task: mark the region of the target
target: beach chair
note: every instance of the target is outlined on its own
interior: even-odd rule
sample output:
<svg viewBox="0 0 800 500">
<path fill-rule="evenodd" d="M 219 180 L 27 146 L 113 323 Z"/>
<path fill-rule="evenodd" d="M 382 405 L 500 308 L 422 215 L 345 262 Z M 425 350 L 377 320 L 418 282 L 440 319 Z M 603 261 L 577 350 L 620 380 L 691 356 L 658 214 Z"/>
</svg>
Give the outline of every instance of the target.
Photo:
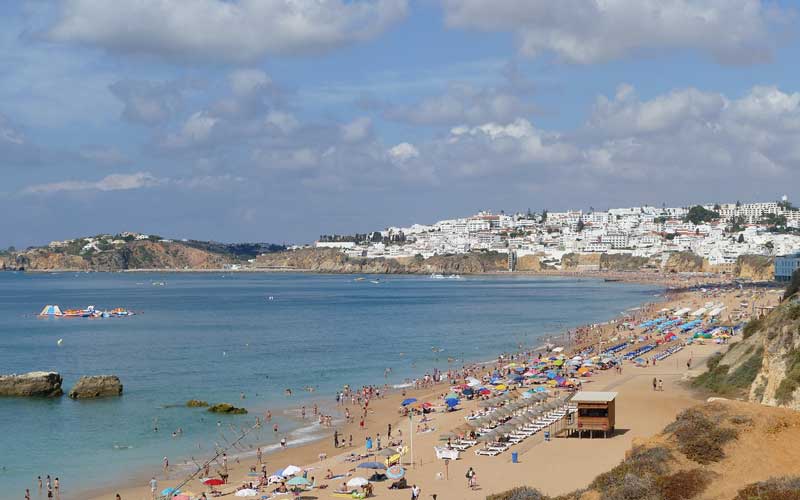
<svg viewBox="0 0 800 500">
<path fill-rule="evenodd" d="M 479 456 L 489 456 L 493 457 L 498 455 L 502 452 L 500 451 L 489 449 L 477 449 L 479 450 L 475 450 L 475 454 Z"/>
</svg>

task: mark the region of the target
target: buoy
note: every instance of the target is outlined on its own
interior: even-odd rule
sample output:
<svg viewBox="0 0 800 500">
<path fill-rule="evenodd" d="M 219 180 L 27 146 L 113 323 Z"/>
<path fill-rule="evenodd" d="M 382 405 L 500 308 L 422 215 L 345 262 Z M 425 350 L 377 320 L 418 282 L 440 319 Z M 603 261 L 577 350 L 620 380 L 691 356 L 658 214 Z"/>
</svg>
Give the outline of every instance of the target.
<svg viewBox="0 0 800 500">
<path fill-rule="evenodd" d="M 61 346 L 63 342 L 63 338 L 60 338 L 59 340 L 58 338 L 57 345 Z"/>
</svg>

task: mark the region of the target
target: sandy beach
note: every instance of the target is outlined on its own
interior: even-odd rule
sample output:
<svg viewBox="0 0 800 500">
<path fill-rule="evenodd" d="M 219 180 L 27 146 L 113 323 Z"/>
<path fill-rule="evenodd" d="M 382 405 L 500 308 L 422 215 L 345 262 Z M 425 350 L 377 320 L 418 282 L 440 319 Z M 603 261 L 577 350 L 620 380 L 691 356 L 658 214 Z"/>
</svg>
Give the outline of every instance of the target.
<svg viewBox="0 0 800 500">
<path fill-rule="evenodd" d="M 466 415 L 478 409 L 477 401 L 463 401 L 458 411 L 430 413 L 429 432 L 413 434 L 413 464 L 410 450 L 402 458 L 408 484 L 421 487 L 421 498 L 480 498 L 520 485 L 533 486 L 548 494 L 560 494 L 584 487 L 598 474 L 615 466 L 635 441 L 656 434 L 682 410 L 697 403 L 702 397 L 686 387 L 682 381 L 703 371 L 708 357 L 725 346 L 708 341 L 705 345 L 693 344 L 653 366 L 639 367 L 624 361 L 621 374 L 616 369 L 601 371 L 583 381 L 583 390 L 617 392 L 617 431 L 612 438 L 581 439 L 559 437 L 545 442 L 542 432 L 530 437 L 496 457 L 476 456 L 474 447 L 462 452 L 459 459 L 446 463 L 435 458 L 434 445 L 441 444 L 440 434 L 464 427 Z M 402 399 L 410 397 L 440 405 L 451 384 L 443 382 L 430 387 L 394 392 L 383 398 L 370 400 L 364 429 L 359 428 L 359 407 L 348 404 L 340 409 L 349 408 L 355 417 L 353 423 L 334 425 L 321 440 L 287 448 L 264 455 L 263 460 L 270 474 L 291 464 L 306 469 L 308 478 L 314 478 L 318 487 L 304 493 L 302 498 L 335 498 L 332 491 L 354 476 L 369 476 L 373 471 L 355 468 L 360 461 L 346 462 L 347 455 L 365 452 L 365 438 L 381 435 L 386 446 L 388 427 L 391 423 L 394 439 L 402 431 L 403 446 L 409 447 L 410 421 L 399 413 Z M 664 301 L 644 305 L 633 313 L 637 320 L 654 317 L 663 308 L 697 308 L 710 301 L 725 304 L 724 320 L 743 321 L 760 306 L 765 306 L 777 301 L 777 294 L 767 290 L 739 290 L 731 288 L 714 292 L 680 291 L 668 293 Z M 113 500 L 118 492 L 123 500 L 147 500 L 152 498 L 146 475 L 123 488 L 70 494 L 76 488 L 66 488 L 60 496 L 64 499 Z M 576 346 L 605 345 L 618 337 L 620 321 L 588 326 L 572 336 Z M 253 455 L 236 461 L 232 454 L 228 461 L 229 483 L 220 487 L 226 498 L 232 498 L 236 487 L 253 480 L 248 474 L 252 467 L 262 469 Z M 177 485 L 186 474 L 183 468 L 172 468 L 165 474 L 154 464 L 153 471 L 158 481 L 158 491 Z M 374 493 L 377 498 L 408 498 L 411 490 L 388 490 L 391 481 L 375 483 Z M 209 490 L 197 478 L 182 488 L 198 495 Z M 352 434 L 353 446 L 334 448 L 333 429 L 338 431 L 341 441 L 347 441 Z M 478 487 L 468 488 L 465 473 L 471 466 L 475 470 Z M 664 391 L 653 391 L 653 377 L 663 380 Z M 328 470 L 345 477 L 330 480 L 324 479 Z M 211 476 L 222 468 L 218 464 L 211 467 Z M 512 452 L 518 453 L 518 463 L 512 463 Z M 363 460 L 380 460 L 382 456 Z M 416 416 L 413 427 L 420 422 Z M 554 391 L 556 396 L 567 394 Z"/>
</svg>

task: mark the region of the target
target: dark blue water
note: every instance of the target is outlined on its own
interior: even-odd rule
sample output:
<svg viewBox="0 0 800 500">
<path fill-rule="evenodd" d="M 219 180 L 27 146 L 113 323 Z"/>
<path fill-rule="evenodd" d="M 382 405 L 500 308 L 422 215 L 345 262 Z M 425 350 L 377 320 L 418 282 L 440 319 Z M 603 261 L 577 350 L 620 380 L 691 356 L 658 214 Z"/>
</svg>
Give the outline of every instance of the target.
<svg viewBox="0 0 800 500">
<path fill-rule="evenodd" d="M 543 337 L 577 325 L 609 319 L 621 311 L 651 299 L 657 291 L 653 287 L 567 278 L 495 277 L 436 280 L 425 277 L 382 277 L 382 284 L 354 280 L 354 276 L 291 274 L 46 274 L 0 273 L 0 373 L 52 370 L 62 373 L 66 392 L 81 374 L 117 374 L 125 386 L 122 398 L 90 401 L 19 399 L 0 399 L 0 498 L 18 498 L 39 474 L 59 475 L 66 490 L 121 481 L 157 466 L 166 454 L 175 464 L 181 457 L 207 455 L 214 443 L 233 438 L 236 427 L 252 424 L 255 415 L 270 407 L 283 432 L 301 426 L 278 409 L 297 408 L 303 398 L 331 398 L 343 384 L 384 383 L 384 369 L 392 368 L 391 384 L 434 368 L 447 368 L 447 357 L 482 361 L 520 345 L 539 345 Z M 64 309 L 94 304 L 99 308 L 125 307 L 142 313 L 125 319 L 37 319 L 36 314 L 46 304 L 58 304 Z M 231 403 L 251 409 L 251 415 L 217 418 L 201 410 L 179 407 L 189 398 Z M 272 441 L 272 430 L 266 428 L 245 446 Z M 175 440 L 170 433 L 181 426 L 184 436 Z M 291 387 L 295 395 L 288 399 L 283 393 Z"/>
</svg>

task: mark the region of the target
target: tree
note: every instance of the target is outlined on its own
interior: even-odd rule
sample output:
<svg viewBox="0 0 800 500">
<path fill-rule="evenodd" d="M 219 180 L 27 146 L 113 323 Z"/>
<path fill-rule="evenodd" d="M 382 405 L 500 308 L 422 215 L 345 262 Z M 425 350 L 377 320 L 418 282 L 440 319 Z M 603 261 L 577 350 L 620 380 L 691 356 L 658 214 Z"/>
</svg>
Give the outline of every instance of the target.
<svg viewBox="0 0 800 500">
<path fill-rule="evenodd" d="M 581 219 L 580 218 L 577 224 L 577 232 L 582 232 L 585 227 L 585 224 L 583 220 Z"/>
<path fill-rule="evenodd" d="M 542 218 L 542 223 L 544 223 L 547 221 L 548 213 L 547 209 L 545 209 L 542 211 L 541 220 Z"/>
<path fill-rule="evenodd" d="M 696 205 L 690 208 L 684 220 L 691 222 L 694 224 L 699 224 L 719 219 L 720 216 L 718 212 L 709 210 L 699 205 Z"/>
<path fill-rule="evenodd" d="M 737 242 L 740 244 L 744 243 L 745 241 L 743 234 L 739 234 Z"/>
</svg>

